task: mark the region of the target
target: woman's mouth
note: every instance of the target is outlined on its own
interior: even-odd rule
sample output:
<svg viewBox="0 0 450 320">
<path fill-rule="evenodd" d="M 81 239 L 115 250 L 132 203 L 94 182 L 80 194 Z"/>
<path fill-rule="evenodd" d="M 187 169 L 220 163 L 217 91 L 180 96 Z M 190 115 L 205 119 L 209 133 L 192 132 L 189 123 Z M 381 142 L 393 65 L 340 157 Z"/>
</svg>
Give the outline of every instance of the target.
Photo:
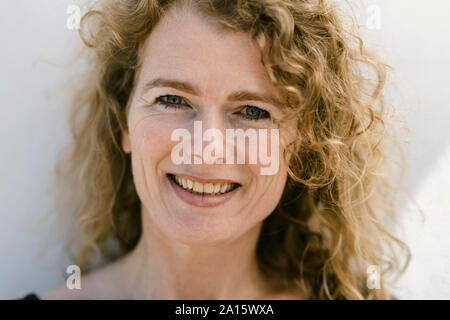
<svg viewBox="0 0 450 320">
<path fill-rule="evenodd" d="M 208 196 L 225 194 L 239 187 L 240 185 L 236 183 L 204 183 L 186 178 L 182 178 L 176 175 L 168 174 L 169 178 L 173 180 L 176 184 L 185 190 L 193 194 L 200 195 L 204 195 Z"/>
<path fill-rule="evenodd" d="M 179 197 L 190 204 L 201 207 L 209 207 L 218 205 L 223 203 L 235 194 L 235 190 L 242 186 L 238 183 L 219 181 L 200 181 L 194 178 L 189 178 L 186 176 L 181 176 L 173 174 L 166 174 Z"/>
</svg>

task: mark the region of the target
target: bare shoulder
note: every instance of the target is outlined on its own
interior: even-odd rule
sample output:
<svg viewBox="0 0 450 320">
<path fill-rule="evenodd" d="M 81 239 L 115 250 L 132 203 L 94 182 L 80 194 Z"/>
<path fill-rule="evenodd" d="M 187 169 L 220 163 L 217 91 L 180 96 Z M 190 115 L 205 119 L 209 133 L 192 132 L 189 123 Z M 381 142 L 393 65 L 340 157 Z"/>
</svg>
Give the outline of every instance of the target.
<svg viewBox="0 0 450 320">
<path fill-rule="evenodd" d="M 283 293 L 276 295 L 271 299 L 276 300 L 305 300 L 305 299 L 302 295 L 293 293 Z"/>
<path fill-rule="evenodd" d="M 38 297 L 42 300 L 71 300 L 84 299 L 79 291 L 79 290 L 74 289 L 72 290 L 68 289 L 66 285 L 65 284 L 58 287 L 51 289 Z"/>
<path fill-rule="evenodd" d="M 262 300 L 306 300 L 306 298 L 302 295 L 301 294 L 296 292 L 291 292 L 287 291 L 285 292 L 281 292 L 273 293 L 263 297 Z"/>
</svg>

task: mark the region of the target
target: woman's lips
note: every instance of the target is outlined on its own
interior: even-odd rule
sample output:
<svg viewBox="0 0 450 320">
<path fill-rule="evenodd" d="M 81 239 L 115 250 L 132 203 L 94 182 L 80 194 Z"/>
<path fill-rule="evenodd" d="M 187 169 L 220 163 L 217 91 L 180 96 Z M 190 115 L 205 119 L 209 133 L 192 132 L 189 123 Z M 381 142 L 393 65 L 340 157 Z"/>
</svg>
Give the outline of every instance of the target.
<svg viewBox="0 0 450 320">
<path fill-rule="evenodd" d="M 181 199 L 189 204 L 199 207 L 212 207 L 221 205 L 227 201 L 237 193 L 240 187 L 240 184 L 235 184 L 231 191 L 222 194 L 208 195 L 195 194 L 188 191 L 183 188 L 176 183 L 174 179 L 173 175 L 165 175 L 169 181 L 175 192 Z M 205 179 L 201 181 L 206 181 Z"/>
</svg>

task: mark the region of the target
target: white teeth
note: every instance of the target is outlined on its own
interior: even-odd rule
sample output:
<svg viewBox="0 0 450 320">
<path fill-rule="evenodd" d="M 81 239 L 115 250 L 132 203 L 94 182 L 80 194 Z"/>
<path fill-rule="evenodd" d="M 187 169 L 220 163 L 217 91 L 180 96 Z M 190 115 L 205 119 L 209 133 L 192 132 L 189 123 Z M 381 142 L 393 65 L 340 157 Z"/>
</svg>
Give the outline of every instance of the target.
<svg viewBox="0 0 450 320">
<path fill-rule="evenodd" d="M 213 184 L 209 183 L 207 184 L 205 184 L 203 190 L 203 192 L 208 193 L 212 194 L 214 189 Z"/>
<path fill-rule="evenodd" d="M 213 195 L 220 194 L 228 192 L 233 188 L 233 184 L 227 183 L 218 183 L 214 184 L 210 183 L 206 183 L 206 184 L 190 180 L 191 179 L 181 178 L 175 175 L 173 175 L 174 180 L 176 181 L 178 185 L 187 190 L 202 194 L 206 194 Z"/>
<path fill-rule="evenodd" d="M 226 185 L 228 184 L 221 184 L 220 192 L 223 193 L 225 192 L 228 186 Z"/>
<path fill-rule="evenodd" d="M 194 186 L 193 189 L 194 191 L 199 193 L 203 193 L 203 185 L 202 183 L 194 182 Z"/>
</svg>

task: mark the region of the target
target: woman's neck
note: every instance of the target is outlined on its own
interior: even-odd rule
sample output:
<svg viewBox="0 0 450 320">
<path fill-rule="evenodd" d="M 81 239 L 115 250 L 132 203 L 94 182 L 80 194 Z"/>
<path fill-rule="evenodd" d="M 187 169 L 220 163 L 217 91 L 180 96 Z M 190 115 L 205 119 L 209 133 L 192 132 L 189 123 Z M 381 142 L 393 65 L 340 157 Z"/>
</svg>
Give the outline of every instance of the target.
<svg viewBox="0 0 450 320">
<path fill-rule="evenodd" d="M 122 279 L 120 286 L 130 298 L 153 299 L 257 299 L 269 294 L 270 290 L 259 271 L 256 258 L 256 247 L 262 223 L 258 225 L 236 240 L 226 244 L 203 246 L 191 246 L 166 237 L 153 227 L 149 220 L 149 215 L 142 211 L 142 235 L 135 249 L 117 264 L 116 273 L 120 273 L 115 279 Z"/>
</svg>

